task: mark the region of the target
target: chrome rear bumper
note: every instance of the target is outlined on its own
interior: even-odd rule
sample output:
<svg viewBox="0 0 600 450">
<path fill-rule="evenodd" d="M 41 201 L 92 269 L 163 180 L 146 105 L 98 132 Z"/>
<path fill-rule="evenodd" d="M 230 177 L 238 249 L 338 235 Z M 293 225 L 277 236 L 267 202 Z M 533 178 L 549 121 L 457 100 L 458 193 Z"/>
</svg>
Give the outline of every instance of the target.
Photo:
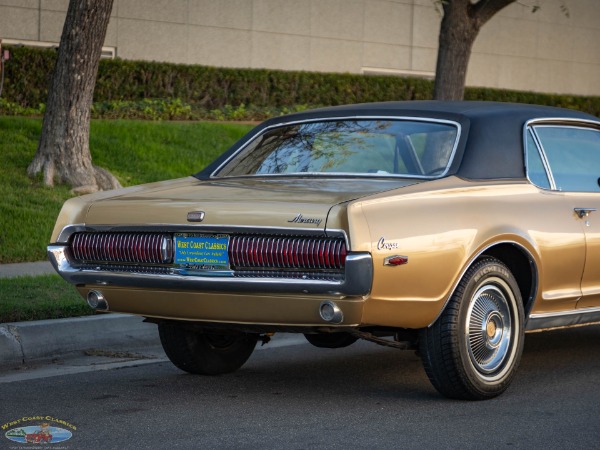
<svg viewBox="0 0 600 450">
<path fill-rule="evenodd" d="M 344 279 L 336 280 L 270 277 L 237 277 L 228 272 L 183 274 L 174 270 L 169 273 L 148 273 L 148 267 L 142 267 L 138 272 L 134 268 L 127 271 L 108 271 L 99 266 L 76 267 L 71 264 L 67 256 L 67 245 L 49 245 L 47 249 L 49 259 L 58 273 L 68 282 L 77 285 L 97 285 L 131 287 L 154 289 L 188 290 L 208 292 L 263 293 L 332 295 L 337 296 L 366 296 L 370 293 L 373 276 L 372 256 L 368 253 L 349 253 L 346 259 Z"/>
</svg>

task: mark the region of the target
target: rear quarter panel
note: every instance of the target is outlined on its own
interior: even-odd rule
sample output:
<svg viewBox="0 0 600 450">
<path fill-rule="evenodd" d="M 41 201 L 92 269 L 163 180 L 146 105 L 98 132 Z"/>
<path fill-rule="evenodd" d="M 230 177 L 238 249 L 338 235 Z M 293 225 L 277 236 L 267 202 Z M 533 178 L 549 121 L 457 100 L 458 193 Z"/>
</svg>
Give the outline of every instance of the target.
<svg viewBox="0 0 600 450">
<path fill-rule="evenodd" d="M 580 294 L 579 285 L 585 257 L 584 242 L 581 226 L 560 193 L 547 194 L 525 182 L 468 182 L 454 177 L 450 177 L 367 198 L 349 205 L 352 250 L 370 251 L 373 255 L 374 275 L 372 291 L 364 306 L 363 323 L 371 324 L 417 328 L 429 325 L 437 318 L 464 272 L 477 256 L 487 248 L 502 242 L 514 243 L 529 253 L 538 271 L 539 285 L 532 312 L 540 312 L 572 309 Z M 393 255 L 408 256 L 408 264 L 400 266 L 384 266 L 384 258 Z M 368 237 L 358 238 L 355 234 L 368 232 Z"/>
</svg>

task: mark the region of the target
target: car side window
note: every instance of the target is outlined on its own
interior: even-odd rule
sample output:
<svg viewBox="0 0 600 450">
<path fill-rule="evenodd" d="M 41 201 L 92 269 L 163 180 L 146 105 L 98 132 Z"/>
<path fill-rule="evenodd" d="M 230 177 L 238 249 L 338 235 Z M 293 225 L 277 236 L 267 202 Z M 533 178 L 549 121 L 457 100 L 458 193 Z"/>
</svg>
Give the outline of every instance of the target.
<svg viewBox="0 0 600 450">
<path fill-rule="evenodd" d="M 527 166 L 527 174 L 530 181 L 537 186 L 544 189 L 550 189 L 551 185 L 538 148 L 533 138 L 531 130 L 527 130 L 526 144 Z"/>
<path fill-rule="evenodd" d="M 600 192 L 600 130 L 579 126 L 537 125 L 532 128 L 538 137 L 548 162 L 557 190 L 580 192 Z"/>
</svg>

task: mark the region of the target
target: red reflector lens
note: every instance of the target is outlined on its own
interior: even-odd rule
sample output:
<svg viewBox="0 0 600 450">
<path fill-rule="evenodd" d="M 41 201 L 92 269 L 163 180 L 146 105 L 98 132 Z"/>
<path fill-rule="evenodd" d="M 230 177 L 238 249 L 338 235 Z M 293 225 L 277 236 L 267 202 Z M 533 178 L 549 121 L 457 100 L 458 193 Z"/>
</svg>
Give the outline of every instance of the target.
<svg viewBox="0 0 600 450">
<path fill-rule="evenodd" d="M 408 258 L 409 257 L 405 256 L 396 255 L 396 256 L 387 257 L 384 261 L 384 265 L 391 265 L 393 266 L 404 265 L 408 263 Z"/>
</svg>

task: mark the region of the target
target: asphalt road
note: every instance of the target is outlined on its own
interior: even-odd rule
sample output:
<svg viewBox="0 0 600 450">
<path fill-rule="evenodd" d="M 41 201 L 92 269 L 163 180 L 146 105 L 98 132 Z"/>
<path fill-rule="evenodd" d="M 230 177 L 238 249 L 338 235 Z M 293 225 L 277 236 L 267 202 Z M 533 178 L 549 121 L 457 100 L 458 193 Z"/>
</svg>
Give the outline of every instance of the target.
<svg viewBox="0 0 600 450">
<path fill-rule="evenodd" d="M 588 327 L 527 335 L 525 350 L 519 373 L 510 389 L 500 398 L 483 402 L 450 401 L 440 397 L 430 385 L 414 352 L 395 350 L 364 342 L 339 350 L 318 349 L 306 344 L 282 347 L 255 352 L 248 363 L 237 373 L 218 377 L 198 377 L 185 374 L 166 362 L 149 363 L 136 367 L 55 376 L 0 384 L 0 426 L 18 418 L 45 417 L 62 420 L 76 427 L 72 439 L 52 448 L 82 449 L 171 448 L 225 449 L 230 448 L 332 449 L 365 448 L 373 449 L 450 448 L 465 449 L 600 448 L 600 326 Z M 0 448 L 20 448 L 4 438 L 4 430 L 0 436 Z"/>
</svg>

